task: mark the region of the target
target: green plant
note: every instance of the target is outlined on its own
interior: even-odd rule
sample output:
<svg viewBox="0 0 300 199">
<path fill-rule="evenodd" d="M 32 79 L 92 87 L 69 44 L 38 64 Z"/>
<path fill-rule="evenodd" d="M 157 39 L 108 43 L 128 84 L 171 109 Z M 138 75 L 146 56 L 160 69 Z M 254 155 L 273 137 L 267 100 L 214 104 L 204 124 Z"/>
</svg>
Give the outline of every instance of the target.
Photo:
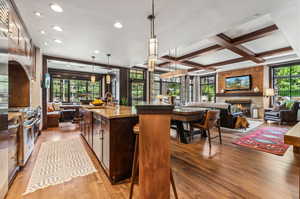
<svg viewBox="0 0 300 199">
<path fill-rule="evenodd" d="M 128 105 L 128 101 L 126 97 L 122 97 L 120 101 L 120 105 L 123 105 L 127 106 Z"/>
<path fill-rule="evenodd" d="M 294 101 L 290 100 L 286 101 L 285 104 L 286 108 L 290 110 L 293 106 L 294 105 Z"/>
</svg>

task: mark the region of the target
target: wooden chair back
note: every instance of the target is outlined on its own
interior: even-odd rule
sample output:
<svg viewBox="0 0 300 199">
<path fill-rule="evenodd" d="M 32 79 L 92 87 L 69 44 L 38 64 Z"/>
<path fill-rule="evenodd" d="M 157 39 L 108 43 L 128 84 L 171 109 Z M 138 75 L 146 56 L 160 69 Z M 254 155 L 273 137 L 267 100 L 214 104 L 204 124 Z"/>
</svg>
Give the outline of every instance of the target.
<svg viewBox="0 0 300 199">
<path fill-rule="evenodd" d="M 213 127 L 217 126 L 218 121 L 220 117 L 220 111 L 218 110 L 209 110 L 208 112 L 207 110 L 206 117 L 204 123 L 204 128 L 209 129 L 213 128 Z"/>
</svg>

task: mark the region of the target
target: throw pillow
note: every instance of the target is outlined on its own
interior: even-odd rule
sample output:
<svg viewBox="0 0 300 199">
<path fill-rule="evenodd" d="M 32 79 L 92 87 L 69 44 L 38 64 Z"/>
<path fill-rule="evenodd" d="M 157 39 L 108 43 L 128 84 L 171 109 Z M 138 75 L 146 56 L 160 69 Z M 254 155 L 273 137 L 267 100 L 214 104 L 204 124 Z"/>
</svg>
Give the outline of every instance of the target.
<svg viewBox="0 0 300 199">
<path fill-rule="evenodd" d="M 285 104 L 286 108 L 290 110 L 291 110 L 294 104 L 294 101 L 288 100 L 290 101 L 286 101 Z"/>
<path fill-rule="evenodd" d="M 61 103 L 53 103 L 53 107 L 55 111 L 60 111 L 60 107 Z"/>
<path fill-rule="evenodd" d="M 47 110 L 47 112 L 54 112 L 54 110 L 52 106 L 53 105 L 48 105 Z"/>
<path fill-rule="evenodd" d="M 272 111 L 277 111 L 277 112 L 281 110 L 286 110 L 287 109 L 285 103 L 281 104 L 282 105 L 278 104 L 275 104 Z"/>
</svg>

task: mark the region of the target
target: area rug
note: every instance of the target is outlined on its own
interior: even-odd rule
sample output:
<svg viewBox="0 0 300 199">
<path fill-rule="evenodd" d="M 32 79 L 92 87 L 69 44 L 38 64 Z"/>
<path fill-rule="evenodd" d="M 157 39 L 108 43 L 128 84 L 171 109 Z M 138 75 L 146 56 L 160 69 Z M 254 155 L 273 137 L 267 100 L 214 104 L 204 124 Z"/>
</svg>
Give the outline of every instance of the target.
<svg viewBox="0 0 300 199">
<path fill-rule="evenodd" d="M 231 132 L 244 133 L 248 132 L 256 128 L 262 124 L 263 124 L 263 121 L 255 120 L 253 120 L 247 119 L 249 123 L 249 127 L 245 129 L 233 129 L 221 127 L 221 129 L 227 130 Z"/>
<path fill-rule="evenodd" d="M 239 145 L 266 152 L 282 156 L 286 151 L 288 149 L 289 145 L 284 144 L 284 134 L 289 130 L 284 128 L 268 127 L 264 127 L 252 132 L 247 135 L 240 138 L 234 142 L 232 143 Z"/>
<path fill-rule="evenodd" d="M 92 173 L 97 171 L 94 166 L 85 149 L 79 137 L 60 141 L 54 141 L 42 143 L 37 159 L 24 195 L 49 186 L 63 183 L 69 181 L 74 178 L 80 176 L 84 176 Z"/>
</svg>

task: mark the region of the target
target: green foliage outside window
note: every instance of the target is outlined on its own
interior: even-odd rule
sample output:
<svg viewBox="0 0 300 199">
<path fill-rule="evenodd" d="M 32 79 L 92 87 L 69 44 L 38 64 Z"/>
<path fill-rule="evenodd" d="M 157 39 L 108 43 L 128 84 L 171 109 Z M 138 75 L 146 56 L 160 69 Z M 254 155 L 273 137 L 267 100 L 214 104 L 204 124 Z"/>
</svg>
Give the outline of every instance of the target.
<svg viewBox="0 0 300 199">
<path fill-rule="evenodd" d="M 170 94 L 169 95 L 177 97 L 178 96 L 180 96 L 180 90 L 181 84 L 176 82 L 168 82 L 167 85 L 168 89 L 170 92 Z"/>
<path fill-rule="evenodd" d="M 274 79 L 273 80 L 273 84 L 278 96 L 280 96 L 291 97 L 291 98 L 300 96 L 300 65 L 291 65 L 293 66 L 289 66 L 279 67 L 273 68 Z"/>
<path fill-rule="evenodd" d="M 144 101 L 144 97 L 145 93 L 144 89 L 145 81 L 144 72 L 143 70 L 135 69 L 131 69 L 129 75 L 131 82 L 131 103 L 132 105 L 136 105 Z"/>
<path fill-rule="evenodd" d="M 200 93 L 201 99 L 203 96 L 207 96 L 209 102 L 210 101 L 215 101 L 215 93 L 216 95 L 215 86 L 215 75 L 209 75 L 211 76 L 206 76 L 200 77 Z"/>
<path fill-rule="evenodd" d="M 79 102 L 82 100 L 93 100 L 101 97 L 101 86 L 99 80 L 94 83 L 88 80 L 63 79 L 53 78 L 52 81 L 52 85 L 51 89 L 53 101 L 66 102 Z"/>
</svg>

